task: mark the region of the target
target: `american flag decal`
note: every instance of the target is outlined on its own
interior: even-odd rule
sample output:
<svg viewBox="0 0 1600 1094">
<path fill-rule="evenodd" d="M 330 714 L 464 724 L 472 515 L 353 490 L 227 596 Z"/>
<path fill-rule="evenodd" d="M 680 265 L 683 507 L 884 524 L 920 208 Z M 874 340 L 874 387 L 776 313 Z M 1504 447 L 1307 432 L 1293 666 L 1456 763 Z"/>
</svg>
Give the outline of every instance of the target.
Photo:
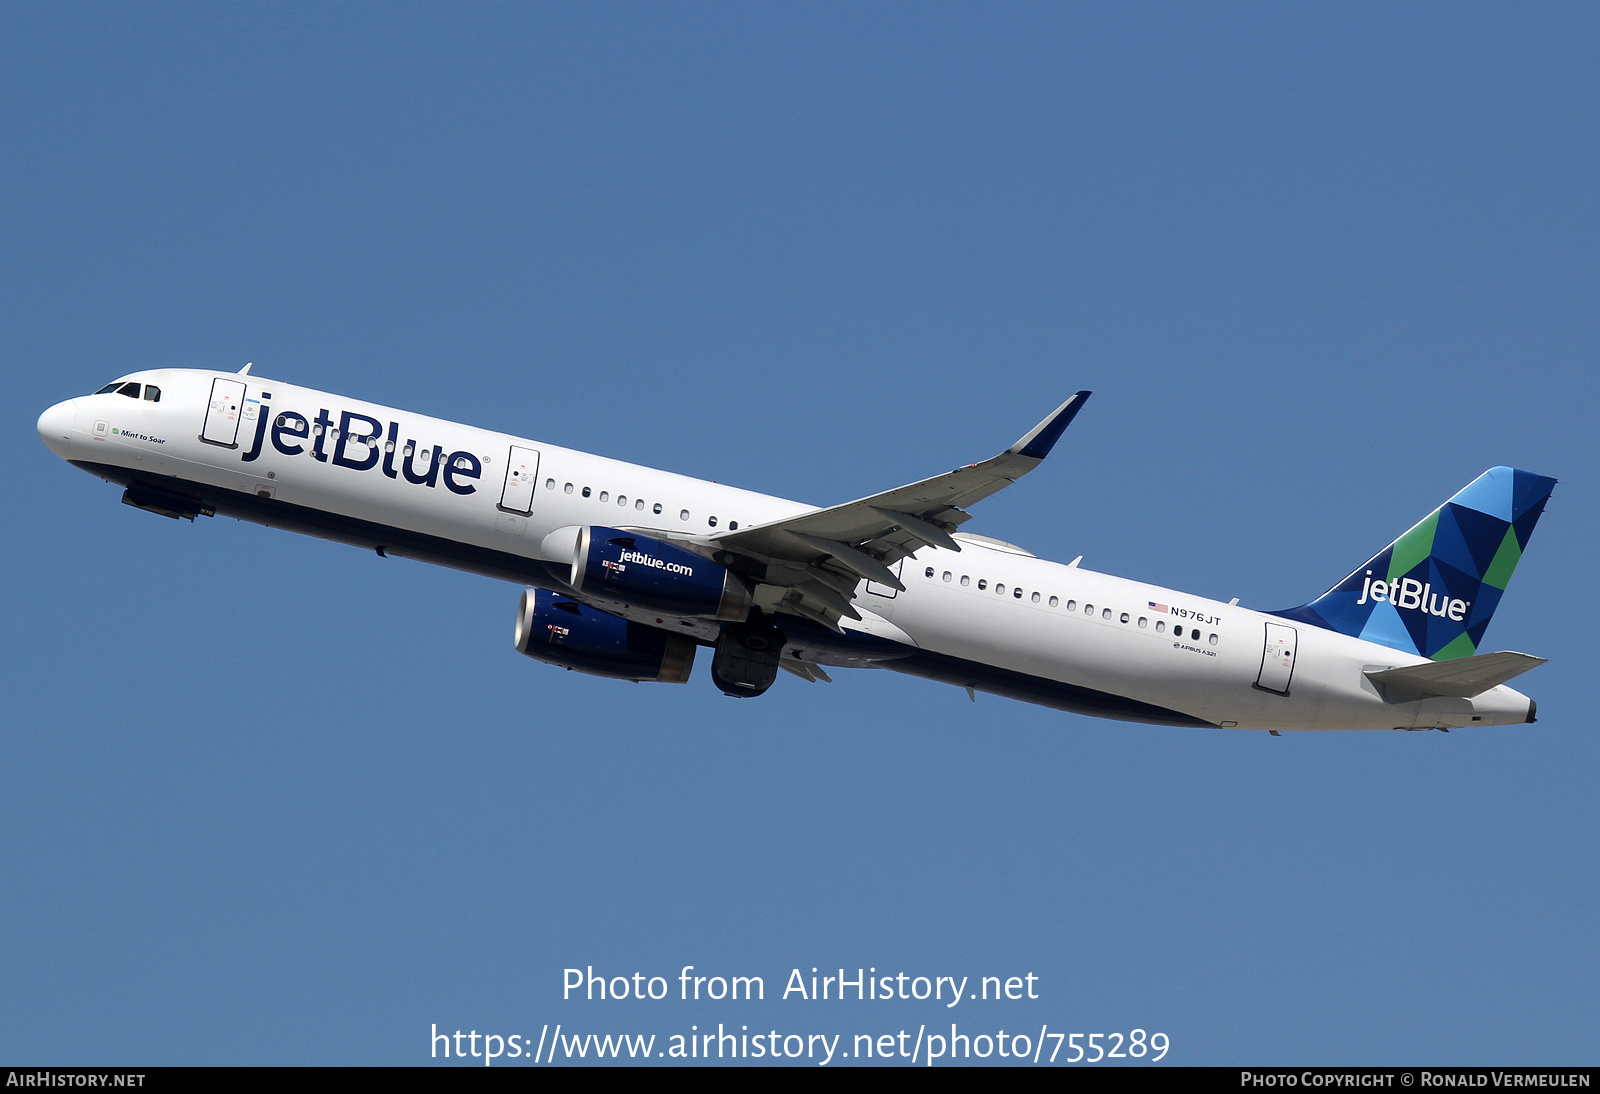
<svg viewBox="0 0 1600 1094">
<path fill-rule="evenodd" d="M 1148 602 L 1148 607 L 1152 612 L 1167 613 L 1169 610 L 1168 605 L 1151 601 L 1153 602 Z"/>
</svg>

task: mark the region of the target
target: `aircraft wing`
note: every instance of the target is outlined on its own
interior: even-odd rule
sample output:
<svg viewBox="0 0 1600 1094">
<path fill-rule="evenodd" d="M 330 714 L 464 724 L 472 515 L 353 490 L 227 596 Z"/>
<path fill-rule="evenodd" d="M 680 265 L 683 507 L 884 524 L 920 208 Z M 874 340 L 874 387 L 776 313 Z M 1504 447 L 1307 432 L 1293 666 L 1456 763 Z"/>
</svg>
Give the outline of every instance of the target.
<svg viewBox="0 0 1600 1094">
<path fill-rule="evenodd" d="M 1004 452 L 987 460 L 862 499 L 708 538 L 720 561 L 757 582 L 756 603 L 767 611 L 788 611 L 838 628 L 840 617 L 862 618 L 850 603 L 862 578 L 898 589 L 904 588 L 891 566 L 927 544 L 958 551 L 962 548 L 949 534 L 971 517 L 963 508 L 1000 491 L 1039 465 L 1091 395 L 1080 390 Z"/>
</svg>

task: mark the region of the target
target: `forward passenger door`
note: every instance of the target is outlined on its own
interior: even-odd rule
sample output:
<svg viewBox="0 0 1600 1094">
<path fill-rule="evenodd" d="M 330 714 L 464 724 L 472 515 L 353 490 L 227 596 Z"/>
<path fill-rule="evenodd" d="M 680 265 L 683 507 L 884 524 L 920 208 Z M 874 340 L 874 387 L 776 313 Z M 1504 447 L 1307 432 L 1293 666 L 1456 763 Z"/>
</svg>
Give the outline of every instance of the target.
<svg viewBox="0 0 1600 1094">
<path fill-rule="evenodd" d="M 200 438 L 204 442 L 232 448 L 238 447 L 236 441 L 246 384 L 241 381 L 218 377 L 214 379 L 209 403 Z"/>
</svg>

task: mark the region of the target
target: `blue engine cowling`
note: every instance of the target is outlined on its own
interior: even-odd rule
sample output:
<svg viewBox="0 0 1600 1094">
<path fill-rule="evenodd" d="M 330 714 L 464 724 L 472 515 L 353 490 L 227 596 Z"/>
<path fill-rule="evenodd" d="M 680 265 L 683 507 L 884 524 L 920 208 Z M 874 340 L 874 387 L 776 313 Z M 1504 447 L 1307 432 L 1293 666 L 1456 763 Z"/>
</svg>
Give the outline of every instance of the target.
<svg viewBox="0 0 1600 1094">
<path fill-rule="evenodd" d="M 680 547 L 645 535 L 601 526 L 572 526 L 554 531 L 543 541 L 545 555 L 570 565 L 567 584 L 590 597 L 615 600 L 665 614 L 743 622 L 752 606 L 751 596 L 743 581 L 718 563 Z"/>
<path fill-rule="evenodd" d="M 683 683 L 689 679 L 697 645 L 691 638 L 621 618 L 546 591 L 529 589 L 522 594 L 515 631 L 516 650 L 537 660 L 589 674 L 626 680 Z"/>
</svg>

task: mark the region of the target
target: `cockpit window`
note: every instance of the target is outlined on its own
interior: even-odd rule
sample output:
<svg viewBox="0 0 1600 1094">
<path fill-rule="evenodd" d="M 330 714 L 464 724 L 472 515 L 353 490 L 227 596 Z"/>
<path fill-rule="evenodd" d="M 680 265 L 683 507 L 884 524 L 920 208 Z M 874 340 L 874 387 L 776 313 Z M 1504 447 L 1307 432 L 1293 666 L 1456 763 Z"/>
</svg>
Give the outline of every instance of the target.
<svg viewBox="0 0 1600 1094">
<path fill-rule="evenodd" d="M 121 386 L 118 393 L 131 398 L 136 399 L 140 398 L 141 386 L 138 382 L 130 382 Z"/>
<path fill-rule="evenodd" d="M 114 392 L 123 384 L 119 381 L 107 385 L 92 394 L 101 394 Z"/>
<path fill-rule="evenodd" d="M 146 384 L 144 390 L 144 398 L 146 401 L 159 402 L 161 395 L 160 388 L 154 385 Z"/>
</svg>

